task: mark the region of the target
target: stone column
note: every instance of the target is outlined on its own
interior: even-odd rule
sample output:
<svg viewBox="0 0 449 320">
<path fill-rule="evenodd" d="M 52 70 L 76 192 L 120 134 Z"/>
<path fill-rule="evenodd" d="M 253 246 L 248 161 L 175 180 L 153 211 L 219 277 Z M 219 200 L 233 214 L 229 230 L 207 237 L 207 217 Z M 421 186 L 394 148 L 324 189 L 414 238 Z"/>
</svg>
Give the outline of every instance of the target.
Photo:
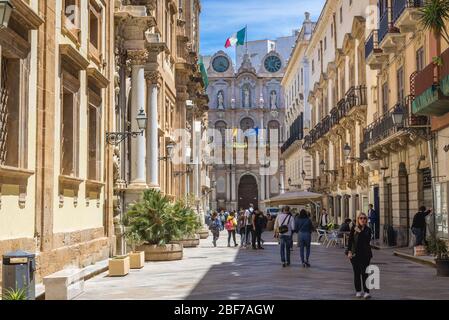
<svg viewBox="0 0 449 320">
<path fill-rule="evenodd" d="M 132 69 L 131 84 L 131 129 L 135 132 L 139 131 L 137 121 L 135 120 L 141 109 L 145 107 L 145 88 L 144 65 L 147 55 L 145 50 L 139 50 L 127 53 L 131 58 Z M 131 141 L 131 185 L 142 187 L 146 187 L 146 170 L 145 166 L 146 158 L 146 136 L 139 136 Z"/>
<path fill-rule="evenodd" d="M 159 144 L 158 121 L 158 90 L 160 74 L 156 71 L 151 71 L 144 74 L 147 81 L 147 91 L 148 89 L 147 99 L 148 119 L 147 132 L 148 139 L 147 148 L 149 154 L 147 163 L 148 173 L 148 183 L 150 188 L 158 189 L 160 188 L 159 181 Z"/>
<path fill-rule="evenodd" d="M 260 201 L 264 201 L 266 199 L 266 195 L 265 191 L 266 189 L 265 185 L 266 175 L 261 175 L 260 178 L 261 183 L 260 188 Z"/>
</svg>

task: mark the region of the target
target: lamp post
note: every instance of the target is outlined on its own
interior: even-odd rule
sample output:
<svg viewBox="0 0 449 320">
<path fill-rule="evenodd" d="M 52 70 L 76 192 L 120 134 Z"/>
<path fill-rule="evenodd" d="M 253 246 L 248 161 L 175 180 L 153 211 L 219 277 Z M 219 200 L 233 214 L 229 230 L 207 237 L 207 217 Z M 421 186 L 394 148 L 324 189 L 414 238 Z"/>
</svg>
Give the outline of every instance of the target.
<svg viewBox="0 0 449 320">
<path fill-rule="evenodd" d="M 321 172 L 325 173 L 329 173 L 337 175 L 338 174 L 338 170 L 326 170 L 326 164 L 324 160 L 321 160 L 320 164 L 319 164 Z"/>
<path fill-rule="evenodd" d="M 351 146 L 347 143 L 346 143 L 343 149 L 344 153 L 346 159 L 352 161 L 356 161 L 360 162 L 361 160 L 361 158 L 353 157 L 350 156 L 352 151 L 352 150 Z"/>
<path fill-rule="evenodd" d="M 148 119 L 144 109 L 142 108 L 141 108 L 136 118 L 137 123 L 140 130 L 139 132 L 126 131 L 122 132 L 107 132 L 106 135 L 106 140 L 107 144 L 112 145 L 118 145 L 122 142 L 129 137 L 131 137 L 135 138 L 139 136 L 143 136 L 147 126 L 147 123 Z"/>
<path fill-rule="evenodd" d="M 0 29 L 7 28 L 8 26 L 11 15 L 12 12 L 14 8 L 10 1 L 11 0 L 0 0 Z"/>
<path fill-rule="evenodd" d="M 302 186 L 301 184 L 294 184 L 293 185 L 292 180 L 290 177 L 288 180 L 288 184 L 291 188 L 292 187 L 300 189 Z"/>
<path fill-rule="evenodd" d="M 166 146 L 167 156 L 158 158 L 161 161 L 168 161 L 172 159 L 173 158 L 174 150 L 176 146 L 176 143 L 174 142 L 169 142 Z"/>
</svg>

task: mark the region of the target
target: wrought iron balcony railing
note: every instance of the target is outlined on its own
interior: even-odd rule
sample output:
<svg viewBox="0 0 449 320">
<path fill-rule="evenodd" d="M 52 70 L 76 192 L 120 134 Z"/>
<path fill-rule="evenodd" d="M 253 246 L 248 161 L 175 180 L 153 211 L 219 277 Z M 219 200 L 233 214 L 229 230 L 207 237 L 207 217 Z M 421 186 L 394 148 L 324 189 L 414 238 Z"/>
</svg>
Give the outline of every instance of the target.
<svg viewBox="0 0 449 320">
<path fill-rule="evenodd" d="M 375 52 L 375 50 L 379 49 L 378 32 L 378 30 L 373 30 L 370 34 L 365 43 L 365 59 L 368 59 L 369 56 Z"/>
<path fill-rule="evenodd" d="M 418 8 L 423 6 L 424 4 L 424 0 L 394 0 L 392 10 L 393 20 L 395 23 L 404 12 L 407 8 Z"/>
</svg>

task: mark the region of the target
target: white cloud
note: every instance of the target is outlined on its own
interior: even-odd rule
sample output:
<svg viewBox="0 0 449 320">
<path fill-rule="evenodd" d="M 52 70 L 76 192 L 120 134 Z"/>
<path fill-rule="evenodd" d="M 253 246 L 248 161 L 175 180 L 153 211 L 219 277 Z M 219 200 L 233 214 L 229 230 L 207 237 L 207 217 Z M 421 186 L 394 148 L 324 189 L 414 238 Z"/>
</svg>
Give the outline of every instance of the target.
<svg viewBox="0 0 449 320">
<path fill-rule="evenodd" d="M 306 11 L 311 12 L 312 18 L 317 19 L 320 13 L 325 0 L 202 0 L 201 28 L 201 45 L 203 54 L 211 54 L 216 51 L 223 49 L 224 42 L 231 35 L 246 25 L 248 25 L 248 34 L 249 40 L 263 39 L 268 38 L 274 38 L 291 34 L 292 30 L 300 28 Z"/>
</svg>

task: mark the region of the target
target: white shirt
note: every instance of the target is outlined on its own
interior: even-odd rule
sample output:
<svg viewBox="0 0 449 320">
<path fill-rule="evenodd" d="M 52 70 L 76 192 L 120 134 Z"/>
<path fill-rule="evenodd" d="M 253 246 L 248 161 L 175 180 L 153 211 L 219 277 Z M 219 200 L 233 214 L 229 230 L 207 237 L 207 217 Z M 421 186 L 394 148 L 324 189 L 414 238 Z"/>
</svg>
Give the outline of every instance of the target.
<svg viewBox="0 0 449 320">
<path fill-rule="evenodd" d="M 322 227 L 327 226 L 328 223 L 327 218 L 328 215 L 327 214 L 323 214 L 321 220 L 321 225 Z"/>
<path fill-rule="evenodd" d="M 293 216 L 291 214 L 289 215 L 285 213 L 280 213 L 277 217 L 275 223 L 275 230 L 277 230 L 280 226 L 285 225 L 289 226 L 288 227 L 288 232 L 280 235 L 292 236 L 292 232 L 295 228 L 295 220 Z"/>
<path fill-rule="evenodd" d="M 252 213 L 254 209 L 253 208 L 249 208 L 251 209 L 245 211 L 245 215 L 246 223 L 247 226 L 252 225 Z"/>
</svg>

